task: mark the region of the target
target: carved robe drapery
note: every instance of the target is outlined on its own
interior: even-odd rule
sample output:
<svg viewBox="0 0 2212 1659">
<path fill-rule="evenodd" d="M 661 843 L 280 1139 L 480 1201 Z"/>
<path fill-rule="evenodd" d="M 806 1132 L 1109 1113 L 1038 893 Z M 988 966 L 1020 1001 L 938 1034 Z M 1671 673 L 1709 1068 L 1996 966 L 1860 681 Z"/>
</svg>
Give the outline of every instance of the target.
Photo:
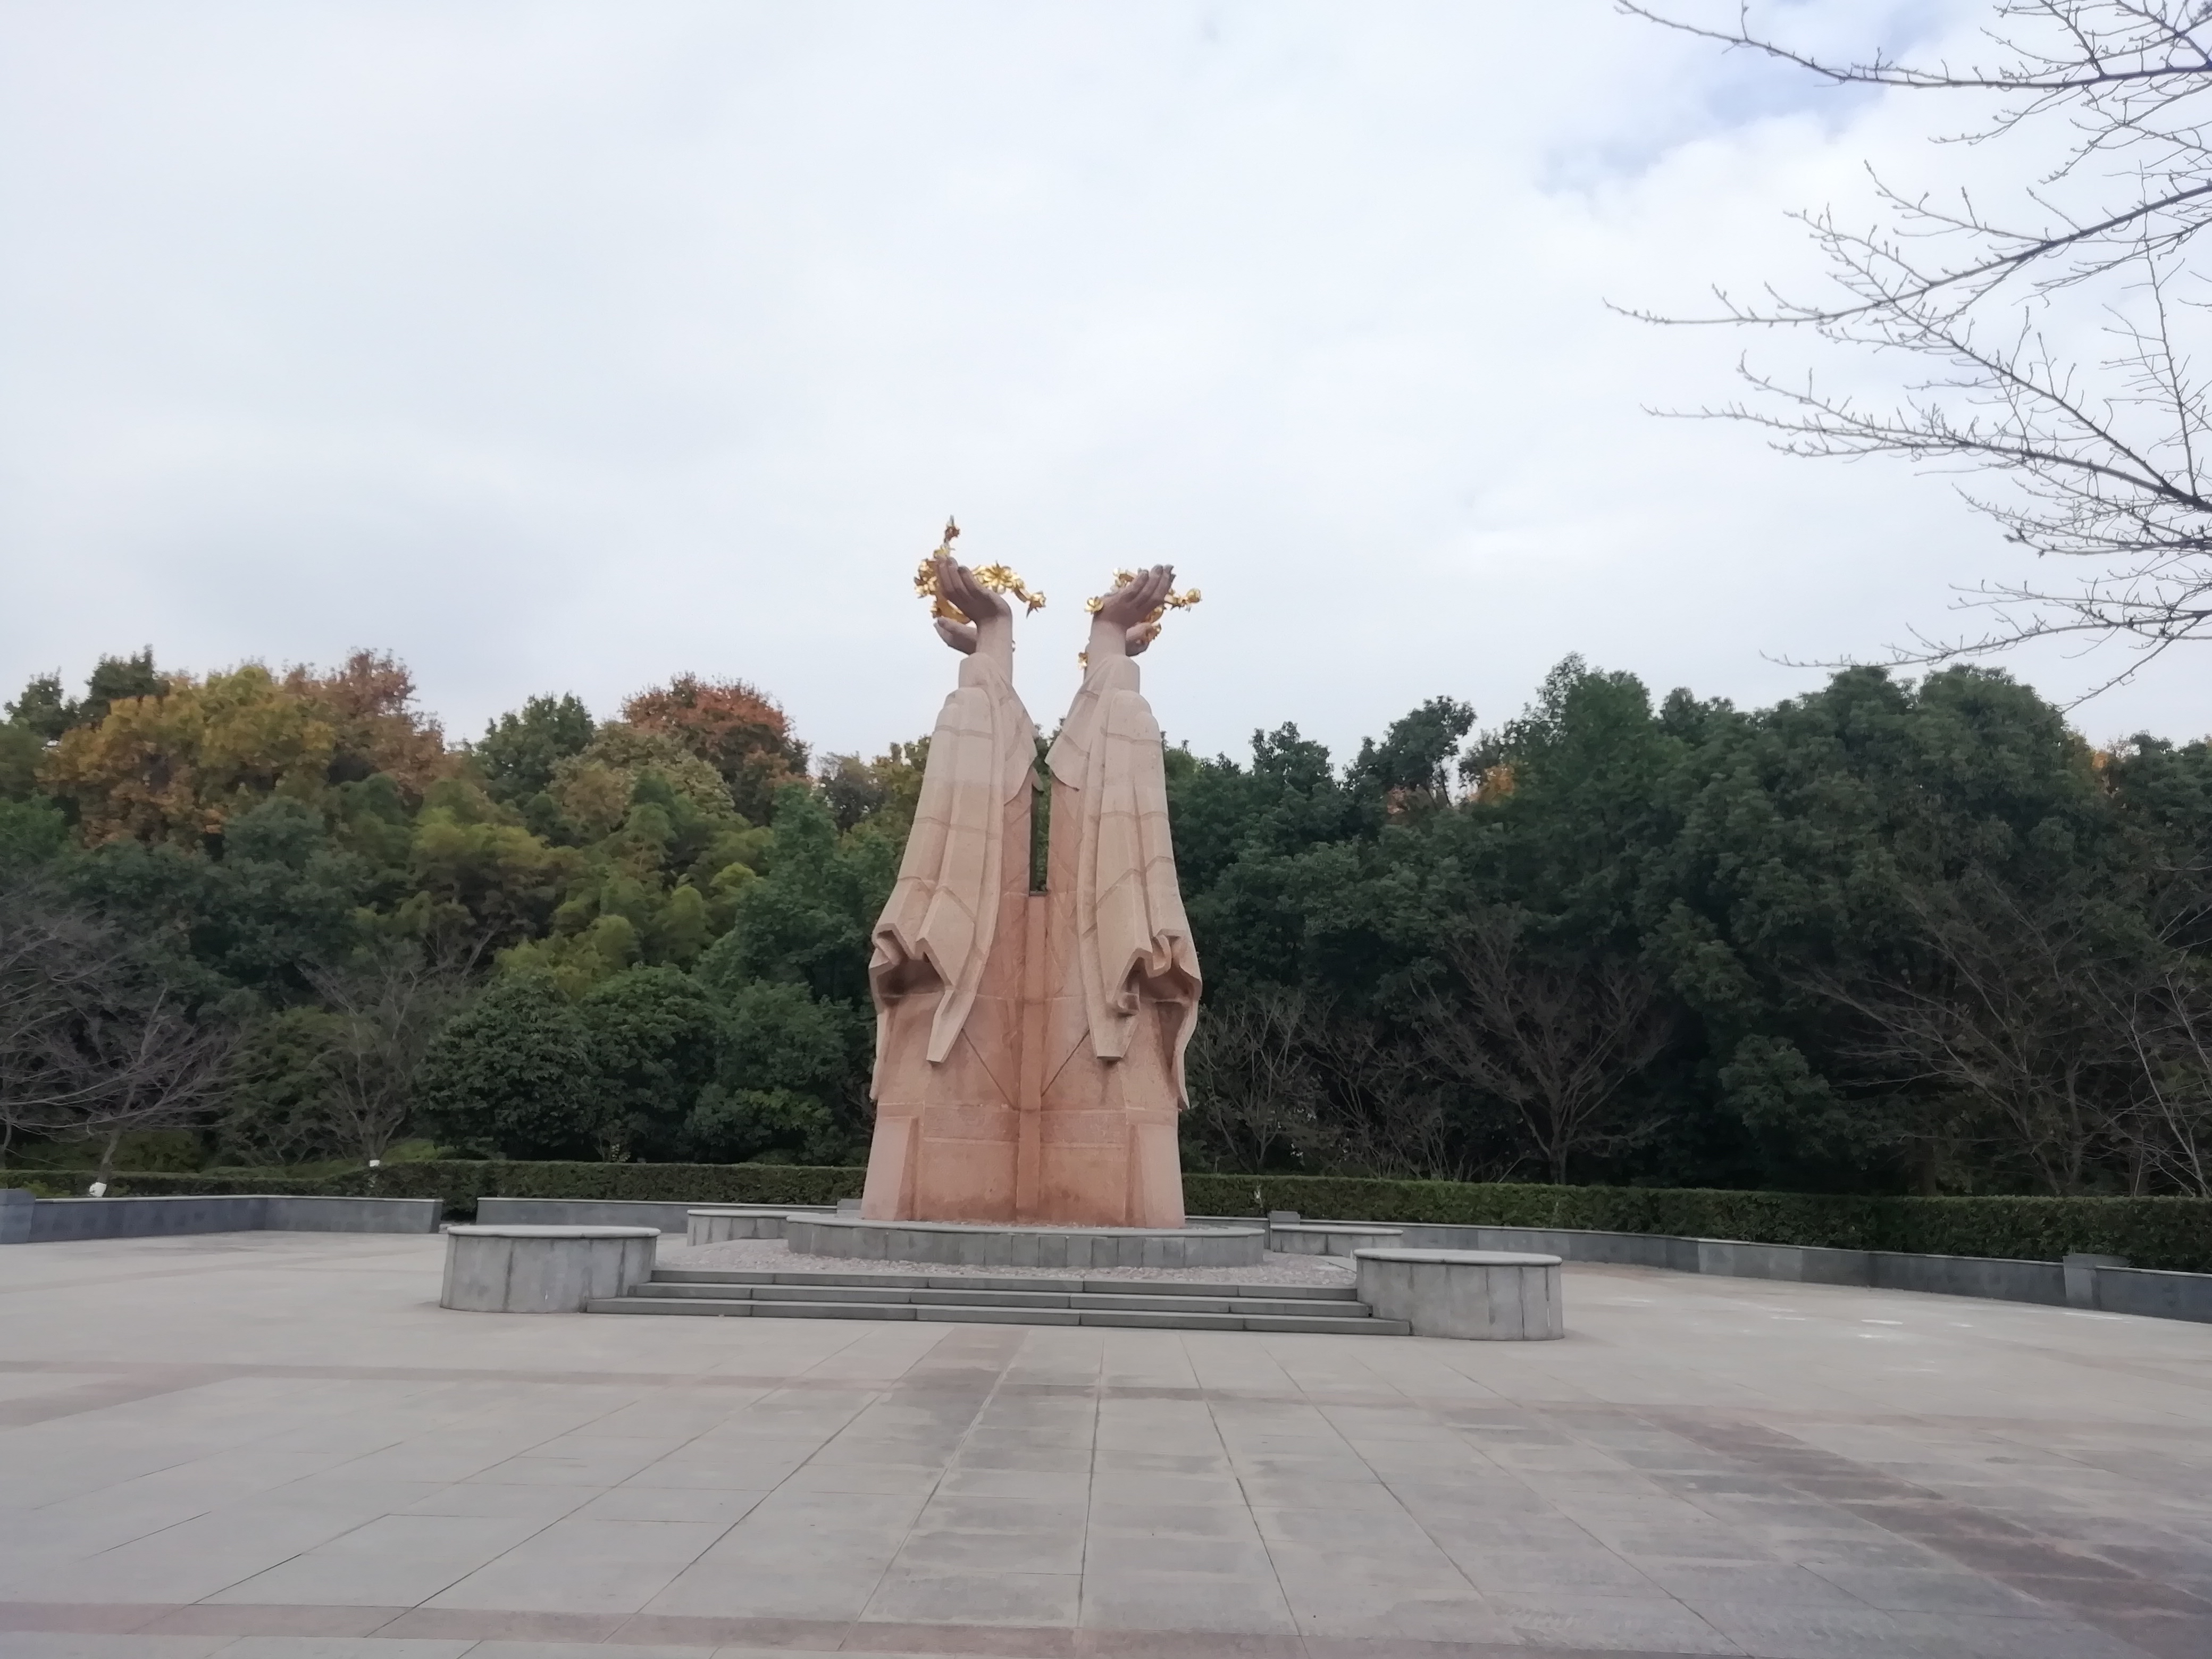
<svg viewBox="0 0 2212 1659">
<path fill-rule="evenodd" d="M 1035 760 L 1035 727 L 1004 673 L 989 659 L 974 655 L 963 659 L 957 689 L 946 699 L 933 732 L 915 816 L 892 893 L 873 930 L 870 976 L 879 1012 L 875 1088 L 883 1083 L 890 1006 L 934 981 L 944 988 L 930 1022 L 926 1056 L 933 1064 L 945 1061 L 974 1005 L 999 927 L 1001 894 L 1010 860 L 1018 862 L 1025 893 L 1030 855 L 1024 810 L 1019 844 L 1008 846 L 1008 805 L 1027 805 Z"/>
<path fill-rule="evenodd" d="M 1030 816 L 1036 752 L 1035 729 L 1000 666 L 980 653 L 963 659 L 958 687 L 946 701 L 933 732 L 915 817 L 893 891 L 873 931 L 870 979 L 878 1012 L 878 1044 L 872 1091 L 878 1108 L 862 1207 L 869 1218 L 1012 1219 L 1015 1193 L 1024 932 L 1029 899 Z"/>
<path fill-rule="evenodd" d="M 1141 1036 L 1164 1043 L 1178 1107 L 1186 1103 L 1183 1056 L 1197 1014 L 1200 974 L 1175 867 L 1164 781 L 1163 733 L 1139 690 L 1139 667 L 1126 657 L 1115 657 L 1091 669 L 1048 756 L 1056 785 L 1054 837 L 1070 836 L 1074 844 L 1073 953 L 1092 1053 L 1099 1060 L 1122 1060 Z M 1165 1023 L 1158 1031 L 1142 1031 L 1147 1000 L 1162 1005 Z M 1063 823 L 1062 801 L 1076 805 L 1073 823 Z"/>
</svg>

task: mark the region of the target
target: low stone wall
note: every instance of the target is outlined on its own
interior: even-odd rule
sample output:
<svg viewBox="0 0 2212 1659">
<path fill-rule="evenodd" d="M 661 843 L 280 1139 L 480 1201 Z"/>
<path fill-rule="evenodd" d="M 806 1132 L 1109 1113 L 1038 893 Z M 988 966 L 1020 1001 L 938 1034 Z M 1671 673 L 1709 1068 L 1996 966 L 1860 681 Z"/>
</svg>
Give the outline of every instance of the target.
<svg viewBox="0 0 2212 1659">
<path fill-rule="evenodd" d="M 730 1241 L 785 1237 L 787 1212 L 769 1207 L 731 1206 L 693 1208 L 687 1212 L 686 1240 L 689 1244 L 697 1245 Z"/>
<path fill-rule="evenodd" d="M 817 1216 L 788 1212 L 784 1232 L 787 1247 L 794 1254 L 854 1259 L 902 1261 L 955 1265 L 1034 1267 L 1081 1269 L 1112 1267 L 1218 1268 L 1259 1266 L 1266 1236 L 1262 1228 L 1091 1229 L 922 1222 L 875 1222 L 848 1216 Z"/>
<path fill-rule="evenodd" d="M 1406 1246 L 1453 1249 L 1526 1250 L 1558 1255 L 1568 1261 L 1633 1265 L 1715 1275 L 1899 1290 L 2212 1322 L 2212 1276 L 2076 1263 L 2076 1280 L 2087 1274 L 2093 1290 L 2090 1297 L 2068 1297 L 2068 1267 L 2059 1262 L 1844 1249 L 1562 1229 L 1403 1224 Z"/>
<path fill-rule="evenodd" d="M 1405 1235 L 1400 1227 L 1348 1223 L 1279 1223 L 1271 1218 L 1267 1230 L 1268 1248 L 1279 1253 L 1349 1257 L 1358 1249 L 1385 1248 L 1401 1243 Z"/>
<path fill-rule="evenodd" d="M 516 1225 L 623 1225 L 652 1226 L 665 1233 L 688 1234 L 688 1212 L 700 1208 L 773 1208 L 774 1212 L 834 1213 L 834 1206 L 706 1206 L 697 1200 L 668 1201 L 581 1199 L 570 1200 L 483 1196 L 477 1200 L 477 1218 L 479 1224 Z"/>
<path fill-rule="evenodd" d="M 2094 1269 L 2097 1307 L 2102 1311 L 2212 1323 L 2212 1275 L 2102 1267 Z"/>
<path fill-rule="evenodd" d="M 40 1199 L 16 1188 L 0 1193 L 0 1243 L 59 1242 L 255 1231 L 428 1233 L 437 1230 L 441 1206 L 434 1198 L 311 1197 L 276 1194 Z"/>
</svg>

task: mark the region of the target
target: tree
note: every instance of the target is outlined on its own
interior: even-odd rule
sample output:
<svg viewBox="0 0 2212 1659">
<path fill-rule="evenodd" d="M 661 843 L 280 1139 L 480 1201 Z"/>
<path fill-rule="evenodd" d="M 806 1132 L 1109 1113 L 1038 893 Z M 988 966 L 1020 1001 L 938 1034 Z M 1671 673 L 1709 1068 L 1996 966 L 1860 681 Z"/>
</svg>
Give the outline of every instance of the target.
<svg viewBox="0 0 2212 1659">
<path fill-rule="evenodd" d="M 714 1076 L 722 1022 L 713 994 L 689 975 L 671 967 L 640 967 L 620 972 L 591 988 L 577 1005 L 595 1075 L 595 1137 L 600 1158 L 622 1162 L 635 1152 L 668 1157 L 704 1085 Z"/>
<path fill-rule="evenodd" d="M 457 758 L 447 751 L 441 726 L 414 707 L 416 693 L 410 672 L 392 655 L 363 649 L 354 652 L 338 670 L 323 675 L 304 666 L 289 669 L 283 683 L 286 690 L 318 710 L 332 729 L 334 747 L 325 778 L 331 784 L 354 783 L 380 774 L 394 781 L 408 798 L 418 801 L 433 783 L 457 770 Z"/>
<path fill-rule="evenodd" d="M 119 930 L 70 908 L 40 885 L 19 884 L 0 893 L 0 1162 L 17 1137 L 100 1142 L 99 1179 L 111 1172 L 118 1140 L 127 1132 L 183 1126 L 203 1116 L 231 1037 L 214 1021 L 193 1018 L 173 991 L 149 974 Z"/>
<path fill-rule="evenodd" d="M 319 1102 L 328 1135 L 349 1155 L 366 1160 L 380 1158 L 404 1129 L 414 1109 L 422 1060 L 439 1031 L 467 1002 L 469 990 L 463 963 L 431 959 L 412 941 L 383 941 L 343 968 L 312 969 L 307 976 L 323 1003 L 325 1044 L 319 1063 L 325 1079 Z"/>
<path fill-rule="evenodd" d="M 720 985 L 724 1016 L 713 1079 L 701 1091 L 684 1131 L 689 1155 L 712 1160 L 828 1163 L 865 1153 L 866 1065 L 872 1022 L 852 1006 L 817 1000 L 799 985 L 757 981 Z"/>
<path fill-rule="evenodd" d="M 1576 1158 L 1618 1151 L 1651 1132 L 1653 1121 L 1629 1121 L 1621 1111 L 1625 1089 L 1663 1050 L 1672 1033 L 1672 1020 L 1650 975 L 1620 957 L 1596 951 L 1539 952 L 1526 940 L 1527 919 L 1507 910 L 1474 917 L 1445 950 L 1457 983 L 1433 1000 L 1424 1030 L 1428 1051 L 1439 1068 L 1514 1108 L 1548 1180 L 1563 1185 Z"/>
<path fill-rule="evenodd" d="M 653 686 L 629 698 L 623 705 L 624 720 L 638 730 L 671 735 L 713 768 L 724 781 L 738 811 L 756 823 L 767 820 L 776 790 L 808 775 L 808 750 L 790 734 L 787 718 L 778 705 L 743 680 L 704 680 L 693 673 L 678 674 L 666 687 Z"/>
<path fill-rule="evenodd" d="M 77 726 L 64 732 L 40 771 L 46 787 L 74 809 L 83 840 L 92 844 L 129 838 L 196 848 L 221 832 L 228 817 L 277 793 L 301 799 L 316 798 L 324 787 L 337 744 L 337 729 L 315 702 L 276 680 L 264 667 L 250 664 L 199 681 L 173 675 L 158 693 L 116 700 L 98 723 Z"/>
<path fill-rule="evenodd" d="M 556 1158 L 595 1156 L 601 1094 L 584 1020 L 547 978 L 526 973 L 499 975 L 473 1005 L 447 1022 L 428 1043 L 417 1074 L 417 1104 L 423 1123 L 442 1139 L 477 1153 L 519 1158 Z"/>
<path fill-rule="evenodd" d="M 544 696 L 530 697 L 520 710 L 504 714 L 487 726 L 485 735 L 470 750 L 495 801 L 517 805 L 550 789 L 558 762 L 585 751 L 598 729 L 584 703 L 572 694 L 560 696 Z"/>
<path fill-rule="evenodd" d="M 1261 987 L 1241 994 L 1208 995 L 1186 1056 L 1189 1101 L 1180 1123 L 1188 1160 L 1219 1170 L 1243 1172 L 1302 1165 L 1310 1169 L 1327 1166 L 1334 1146 L 1325 1119 L 1327 1096 L 1309 1051 L 1316 1012 L 1308 994 L 1301 988 Z"/>
<path fill-rule="evenodd" d="M 2018 185 L 1996 201 L 1960 190 L 1955 200 L 1879 180 L 1875 222 L 1847 224 L 1828 210 L 1801 216 L 1832 278 L 1829 293 L 1739 301 L 1723 290 L 1715 321 L 1800 331 L 1846 349 L 1916 361 L 1923 375 L 1892 408 L 1823 391 L 1817 382 L 1744 368 L 1754 398 L 1700 413 L 1753 423 L 1788 454 L 1852 458 L 1873 453 L 1984 474 L 1997 488 L 1966 495 L 2014 542 L 2074 567 L 2073 580 L 1992 583 L 1961 600 L 1993 614 L 1989 626 L 1947 641 L 1917 632 L 1897 660 L 1933 663 L 2057 634 L 2125 641 L 2137 653 L 2116 681 L 2177 642 L 2212 638 L 2212 503 L 2206 387 L 2191 357 L 2197 234 L 2212 222 L 2212 141 L 2204 131 L 2203 100 L 2212 90 L 2212 15 L 2195 0 L 2001 0 L 1987 36 L 1990 58 L 1970 66 L 1826 57 L 1794 47 L 1747 22 L 1704 27 L 1634 0 L 1620 0 L 1625 11 L 1727 46 L 1757 52 L 1833 84 L 1947 94 L 1982 110 L 1971 142 L 2014 154 Z M 2094 330 L 2112 343 L 2103 362 L 2081 362 L 2070 337 Z"/>
</svg>

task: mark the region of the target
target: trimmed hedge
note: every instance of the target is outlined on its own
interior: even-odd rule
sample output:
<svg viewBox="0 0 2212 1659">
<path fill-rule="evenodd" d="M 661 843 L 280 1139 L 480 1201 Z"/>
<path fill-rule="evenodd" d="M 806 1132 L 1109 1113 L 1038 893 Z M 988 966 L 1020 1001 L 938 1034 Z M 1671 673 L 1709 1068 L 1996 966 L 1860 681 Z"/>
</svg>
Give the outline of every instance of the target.
<svg viewBox="0 0 2212 1659">
<path fill-rule="evenodd" d="M 441 1198 L 447 1218 L 473 1218 L 478 1198 L 490 1196 L 559 1199 L 603 1199 L 722 1203 L 821 1205 L 860 1195 L 866 1169 L 766 1164 L 619 1164 L 572 1162 L 427 1160 L 403 1162 L 311 1180 L 250 1170 L 215 1170 L 188 1175 L 118 1174 L 108 1189 L 114 1195 L 288 1193 Z"/>
<path fill-rule="evenodd" d="M 2045 1261 L 2078 1252 L 2123 1255 L 2139 1267 L 2212 1273 L 2212 1200 L 2185 1198 L 1871 1197 L 1718 1190 L 1486 1184 L 1299 1176 L 1243 1176 L 1185 1174 L 1186 1206 L 1194 1213 L 1234 1215 L 1291 1209 L 1314 1217 L 1471 1225 L 1514 1225 L 1671 1235 L 1771 1243 Z"/>
<path fill-rule="evenodd" d="M 1468 1225 L 1516 1225 L 1674 1235 L 1761 1243 L 2049 1261 L 2075 1251 L 2124 1255 L 2137 1267 L 2212 1273 L 2212 1200 L 2178 1198 L 1863 1197 L 1698 1189 L 1630 1188 L 1186 1173 L 1186 1205 L 1193 1214 L 1252 1215 L 1291 1209 L 1310 1217 Z M 449 1218 L 472 1216 L 480 1196 L 630 1199 L 706 1203 L 827 1204 L 860 1195 L 865 1170 L 781 1165 L 422 1161 L 316 1179 L 248 1170 L 116 1175 L 109 1190 L 119 1194 L 294 1193 L 441 1197 Z"/>
</svg>

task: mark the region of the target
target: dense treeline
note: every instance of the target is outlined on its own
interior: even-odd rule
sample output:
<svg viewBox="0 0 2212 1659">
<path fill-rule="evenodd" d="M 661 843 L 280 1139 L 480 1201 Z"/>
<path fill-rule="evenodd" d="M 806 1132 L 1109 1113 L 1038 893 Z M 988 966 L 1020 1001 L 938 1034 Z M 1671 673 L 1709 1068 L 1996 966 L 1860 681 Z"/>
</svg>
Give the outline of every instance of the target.
<svg viewBox="0 0 2212 1659">
<path fill-rule="evenodd" d="M 1208 985 L 1193 1063 L 1185 1158 L 1196 1169 L 1854 1192 L 2212 1193 L 2211 750 L 2148 738 L 2095 753 L 2031 691 L 1988 671 L 1950 670 L 1912 684 L 1864 670 L 1763 711 L 1669 696 L 1570 659 L 1519 719 L 1480 734 L 1464 705 L 1431 701 L 1341 765 L 1291 726 L 1256 736 L 1248 761 L 1168 756 L 1178 860 Z M 865 975 L 867 929 L 890 887 L 926 759 L 919 744 L 816 763 L 774 702 L 744 684 L 678 677 L 600 723 L 573 696 L 536 697 L 459 746 L 416 708 L 404 669 L 365 652 L 334 672 L 173 674 L 144 653 L 102 662 L 80 699 L 48 676 L 27 685 L 0 731 L 0 1153 L 36 1162 L 71 1146 L 237 1164 L 381 1157 L 402 1143 L 518 1158 L 841 1164 L 865 1154 L 872 1026 Z"/>
</svg>

